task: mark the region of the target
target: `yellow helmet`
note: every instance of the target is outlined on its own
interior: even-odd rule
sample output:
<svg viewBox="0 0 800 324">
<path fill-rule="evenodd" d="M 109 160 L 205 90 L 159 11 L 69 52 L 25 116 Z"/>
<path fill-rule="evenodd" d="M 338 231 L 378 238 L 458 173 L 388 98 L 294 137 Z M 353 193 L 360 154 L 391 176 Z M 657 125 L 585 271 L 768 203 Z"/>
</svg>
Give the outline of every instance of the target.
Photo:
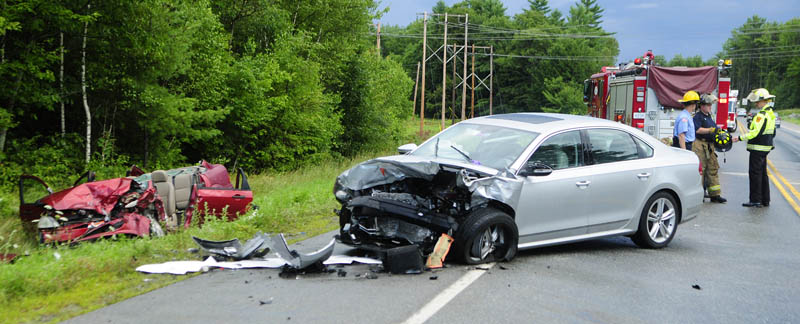
<svg viewBox="0 0 800 324">
<path fill-rule="evenodd" d="M 692 90 L 690 90 L 685 93 L 682 100 L 677 100 L 680 102 L 686 104 L 690 104 L 700 100 L 698 93 Z"/>
<path fill-rule="evenodd" d="M 755 102 L 757 102 L 763 100 L 771 100 L 775 98 L 775 96 L 770 94 L 765 88 L 757 88 L 759 89 L 752 90 L 750 94 L 747 97 L 748 101 Z"/>
</svg>

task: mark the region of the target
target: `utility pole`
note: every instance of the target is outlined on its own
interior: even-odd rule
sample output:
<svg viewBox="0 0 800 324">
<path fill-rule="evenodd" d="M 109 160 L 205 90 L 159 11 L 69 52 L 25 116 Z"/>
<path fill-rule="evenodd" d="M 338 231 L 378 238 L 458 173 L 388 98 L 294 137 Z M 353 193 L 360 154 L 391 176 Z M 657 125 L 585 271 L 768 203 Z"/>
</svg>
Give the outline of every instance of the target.
<svg viewBox="0 0 800 324">
<path fill-rule="evenodd" d="M 493 109 L 493 46 L 490 46 L 490 79 L 489 94 L 490 92 L 489 99 L 489 115 L 493 115 L 492 107 Z"/>
<path fill-rule="evenodd" d="M 456 75 L 456 64 L 455 55 L 451 62 L 453 62 L 452 69 L 452 74 L 453 85 L 451 89 L 451 103 L 452 107 L 451 120 L 451 125 L 455 124 L 456 114 L 454 108 L 455 110 L 455 93 L 457 85 L 455 81 Z M 454 55 L 456 51 L 455 48 L 455 43 L 454 45 Z"/>
<path fill-rule="evenodd" d="M 475 84 L 475 46 L 473 43 L 472 48 L 472 63 L 471 70 L 472 68 L 471 80 L 472 84 L 471 85 L 471 109 L 470 118 L 474 118 L 474 105 L 475 99 L 474 101 L 475 91 L 474 92 Z"/>
<path fill-rule="evenodd" d="M 417 94 L 418 90 L 419 75 L 420 67 L 420 63 L 418 62 L 417 66 L 417 70 L 415 80 L 414 94 L 414 98 L 412 108 L 412 119 L 415 117 L 416 109 Z"/>
<path fill-rule="evenodd" d="M 424 135 L 424 121 L 425 99 L 425 67 L 427 59 L 426 49 L 427 47 L 427 12 L 423 12 L 423 22 L 424 26 L 423 28 L 424 32 L 423 41 L 422 67 L 422 85 L 421 100 L 420 123 L 420 137 L 422 138 Z"/>
<path fill-rule="evenodd" d="M 445 12 L 444 32 L 443 51 L 443 61 L 442 84 L 442 95 L 441 118 L 441 123 L 440 130 L 444 130 L 445 126 L 445 120 L 446 98 L 446 79 L 447 57 L 447 38 L 448 16 Z"/>
<path fill-rule="evenodd" d="M 380 42 L 380 32 L 381 24 L 382 23 L 378 22 L 377 27 L 377 52 L 379 57 L 381 57 Z"/>
<path fill-rule="evenodd" d="M 463 73 L 464 83 L 462 89 L 462 101 L 461 120 L 464 121 L 466 113 L 465 109 L 466 103 L 466 84 L 467 60 L 467 50 L 466 50 L 468 42 L 468 14 L 465 14 L 465 27 L 464 42 L 464 46 Z"/>
</svg>

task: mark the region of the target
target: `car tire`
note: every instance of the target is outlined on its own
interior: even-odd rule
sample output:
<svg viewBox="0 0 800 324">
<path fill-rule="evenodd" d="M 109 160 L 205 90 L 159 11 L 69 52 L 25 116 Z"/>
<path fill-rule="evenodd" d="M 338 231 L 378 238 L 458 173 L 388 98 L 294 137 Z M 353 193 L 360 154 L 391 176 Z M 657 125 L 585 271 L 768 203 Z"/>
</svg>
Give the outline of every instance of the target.
<svg viewBox="0 0 800 324">
<path fill-rule="evenodd" d="M 639 246 L 645 248 L 656 249 L 666 247 L 674 237 L 678 227 L 678 222 L 680 218 L 680 211 L 675 199 L 671 194 L 664 192 L 658 192 L 648 199 L 641 213 L 638 230 L 632 237 L 633 242 Z"/>
<path fill-rule="evenodd" d="M 473 211 L 460 226 L 454 237 L 453 254 L 458 260 L 468 264 L 479 264 L 496 261 L 511 261 L 517 253 L 518 235 L 518 229 L 516 223 L 508 214 L 493 208 L 483 208 Z"/>
</svg>

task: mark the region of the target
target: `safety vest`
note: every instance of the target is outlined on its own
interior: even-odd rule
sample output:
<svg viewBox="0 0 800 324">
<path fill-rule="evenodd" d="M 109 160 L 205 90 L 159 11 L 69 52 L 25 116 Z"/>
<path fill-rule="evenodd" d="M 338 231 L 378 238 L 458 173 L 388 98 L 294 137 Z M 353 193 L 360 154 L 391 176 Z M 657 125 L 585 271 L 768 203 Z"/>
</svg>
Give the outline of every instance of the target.
<svg viewBox="0 0 800 324">
<path fill-rule="evenodd" d="M 769 152 L 774 148 L 773 143 L 776 127 L 775 128 L 776 118 L 771 107 L 766 106 L 754 116 L 749 128 L 749 132 L 740 136 L 740 140 L 747 140 L 747 150 L 752 151 Z"/>
</svg>

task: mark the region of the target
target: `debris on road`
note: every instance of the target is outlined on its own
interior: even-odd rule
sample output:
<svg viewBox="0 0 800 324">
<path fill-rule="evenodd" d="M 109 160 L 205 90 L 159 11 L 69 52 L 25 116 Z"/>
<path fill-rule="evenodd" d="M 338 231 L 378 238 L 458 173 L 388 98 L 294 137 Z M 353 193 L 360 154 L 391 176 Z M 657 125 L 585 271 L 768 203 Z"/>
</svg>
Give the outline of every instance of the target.
<svg viewBox="0 0 800 324">
<path fill-rule="evenodd" d="M 271 237 L 271 247 L 277 255 L 287 262 L 288 265 L 295 269 L 300 270 L 319 264 L 323 267 L 325 266 L 321 264 L 331 256 L 334 248 L 335 239 L 332 239 L 326 246 L 319 250 L 308 254 L 304 254 L 300 253 L 295 250 L 289 250 L 288 245 L 283 234 L 282 233 Z"/>
<path fill-rule="evenodd" d="M 454 240 L 452 236 L 442 233 L 440 237 L 434 247 L 433 252 L 429 255 L 427 259 L 426 266 L 431 269 L 443 267 L 443 263 L 447 255 Z"/>
<path fill-rule="evenodd" d="M 422 260 L 422 253 L 416 245 L 408 245 L 389 249 L 386 252 L 386 266 L 389 271 L 394 274 L 419 274 L 425 269 Z"/>
<path fill-rule="evenodd" d="M 269 237 L 259 232 L 258 232 L 242 246 L 238 239 L 234 239 L 225 241 L 213 241 L 201 239 L 193 236 L 193 239 L 203 250 L 218 256 L 239 260 L 248 259 L 252 257 L 262 257 L 267 254 L 270 250 L 268 242 Z"/>
<path fill-rule="evenodd" d="M 190 272 L 197 272 L 201 271 L 205 272 L 212 268 L 238 269 L 249 268 L 279 268 L 286 264 L 284 260 L 277 258 L 271 258 L 260 260 L 245 260 L 229 262 L 217 262 L 213 257 L 209 257 L 203 261 L 174 261 L 157 264 L 148 264 L 137 267 L 136 271 L 148 273 L 163 273 L 168 274 L 183 275 Z"/>
<path fill-rule="evenodd" d="M 702 289 L 699 285 L 695 284 L 691 286 L 693 287 L 692 288 L 696 289 L 697 290 L 702 290 Z"/>
</svg>

